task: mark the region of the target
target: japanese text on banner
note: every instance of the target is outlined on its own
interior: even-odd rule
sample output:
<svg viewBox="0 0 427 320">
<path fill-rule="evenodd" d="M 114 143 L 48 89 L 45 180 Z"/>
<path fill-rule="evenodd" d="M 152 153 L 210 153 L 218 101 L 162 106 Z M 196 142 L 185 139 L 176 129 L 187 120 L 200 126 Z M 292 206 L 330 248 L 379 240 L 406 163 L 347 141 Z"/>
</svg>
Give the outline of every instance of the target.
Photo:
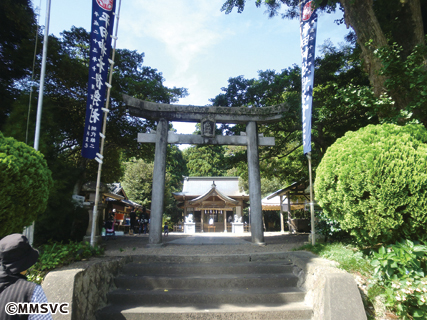
<svg viewBox="0 0 427 320">
<path fill-rule="evenodd" d="M 303 141 L 303 145 L 304 155 L 311 151 L 311 126 L 312 104 L 312 98 L 314 78 L 314 68 L 315 48 L 317 24 L 317 15 L 312 6 L 314 1 L 307 0 L 303 0 L 301 4 L 301 16 L 300 23 L 301 41 L 302 63 L 302 119 Z"/>
<path fill-rule="evenodd" d="M 109 61 L 111 45 L 111 36 L 113 29 L 114 20 L 113 13 L 115 9 L 115 5 L 114 0 L 92 0 L 92 22 L 90 44 L 90 54 L 89 75 L 84 134 L 82 149 L 82 156 L 93 160 L 99 151 L 100 134 L 102 129 L 103 115 L 103 111 L 104 103 L 109 65 Z"/>
</svg>

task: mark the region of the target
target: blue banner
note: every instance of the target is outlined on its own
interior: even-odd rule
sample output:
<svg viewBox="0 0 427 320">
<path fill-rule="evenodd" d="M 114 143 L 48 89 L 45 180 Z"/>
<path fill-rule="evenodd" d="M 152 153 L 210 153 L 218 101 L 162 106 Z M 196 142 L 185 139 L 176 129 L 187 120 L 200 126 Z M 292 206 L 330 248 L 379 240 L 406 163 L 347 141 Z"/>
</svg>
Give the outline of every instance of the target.
<svg viewBox="0 0 427 320">
<path fill-rule="evenodd" d="M 99 150 L 100 138 L 103 120 L 103 111 L 105 96 L 108 71 L 110 64 L 109 62 L 111 45 L 111 37 L 113 29 L 114 20 L 113 13 L 115 9 L 115 0 L 92 0 L 92 22 L 90 42 L 90 56 L 89 73 L 88 90 L 86 110 L 86 116 L 82 149 L 82 156 L 89 159 L 94 159 Z"/>
<path fill-rule="evenodd" d="M 304 154 L 311 152 L 311 129 L 312 107 L 312 99 L 314 76 L 314 68 L 315 48 L 317 24 L 317 15 L 312 6 L 314 1 L 306 0 L 302 0 L 301 5 L 301 14 L 300 25 L 301 39 L 302 61 L 302 120 L 303 142 L 303 149 Z"/>
</svg>

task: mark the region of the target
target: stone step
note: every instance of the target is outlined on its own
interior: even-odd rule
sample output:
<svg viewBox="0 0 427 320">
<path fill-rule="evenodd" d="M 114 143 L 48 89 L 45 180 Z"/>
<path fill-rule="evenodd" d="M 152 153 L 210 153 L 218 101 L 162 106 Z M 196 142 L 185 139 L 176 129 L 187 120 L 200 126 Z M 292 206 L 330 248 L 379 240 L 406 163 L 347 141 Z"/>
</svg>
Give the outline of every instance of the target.
<svg viewBox="0 0 427 320">
<path fill-rule="evenodd" d="M 238 288 L 262 288 L 267 287 L 274 288 L 291 287 L 297 285 L 298 279 L 295 275 L 291 274 L 279 274 L 228 274 L 192 275 L 150 276 L 128 275 L 121 275 L 115 278 L 115 283 L 118 288 L 131 289 L 172 289 L 177 288 L 182 289 L 201 288 L 199 289 L 208 288 L 214 289 L 219 288 L 225 289 Z"/>
<path fill-rule="evenodd" d="M 198 263 L 229 263 L 250 262 L 273 261 L 282 261 L 285 263 L 291 263 L 286 253 L 260 253 L 256 254 L 245 254 L 223 255 L 185 255 L 141 255 L 133 256 L 133 261 L 136 263 L 150 263 L 154 262 L 173 263 L 177 264 Z M 209 248 L 205 249 L 208 253 Z"/>
<path fill-rule="evenodd" d="M 97 316 L 97 320 L 122 319 L 136 320 L 141 319 L 282 319 L 309 320 L 312 316 L 312 309 L 304 305 L 305 291 L 297 287 L 298 277 L 293 274 L 293 267 L 285 254 L 271 254 L 211 255 L 184 256 L 156 255 L 134 256 L 132 262 L 123 268 L 120 275 L 115 278 L 116 289 L 107 295 L 109 306 L 99 311 Z"/>
<path fill-rule="evenodd" d="M 144 262 L 134 262 L 126 265 L 120 273 L 130 275 L 176 275 L 181 274 L 186 275 L 190 274 L 197 275 L 222 274 L 229 274 L 239 270 L 239 274 L 267 273 L 271 274 L 286 273 L 291 273 L 293 270 L 293 266 L 288 261 L 268 261 L 264 262 L 242 262 L 231 264 L 233 263 L 204 263 L 202 267 L 196 268 L 194 263 L 178 263 Z"/>
<path fill-rule="evenodd" d="M 248 305 L 239 305 L 227 304 L 217 305 L 177 306 L 152 306 L 148 307 L 136 306 L 110 306 L 98 312 L 97 317 L 98 320 L 115 320 L 119 319 L 134 320 L 149 320 L 189 319 L 218 320 L 273 320 L 277 319 L 296 320 L 312 320 L 312 309 L 308 308 L 301 302 L 294 302 L 288 304 L 279 306 L 270 304 Z"/>
<path fill-rule="evenodd" d="M 189 306 L 204 305 L 219 306 L 224 304 L 247 305 L 262 305 L 266 303 L 270 305 L 281 305 L 293 302 L 302 302 L 305 296 L 305 292 L 298 288 L 258 288 L 220 289 L 207 288 L 203 289 L 174 289 L 140 290 L 118 289 L 108 294 L 108 300 L 114 302 L 115 305 L 122 305 L 157 306 Z"/>
</svg>

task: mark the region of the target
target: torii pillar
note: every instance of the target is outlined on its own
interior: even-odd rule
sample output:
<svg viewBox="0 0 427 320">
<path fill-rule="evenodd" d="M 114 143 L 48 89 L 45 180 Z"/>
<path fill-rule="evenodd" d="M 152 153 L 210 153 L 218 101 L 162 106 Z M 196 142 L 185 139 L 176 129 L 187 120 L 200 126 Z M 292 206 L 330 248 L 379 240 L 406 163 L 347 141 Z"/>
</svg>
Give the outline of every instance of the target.
<svg viewBox="0 0 427 320">
<path fill-rule="evenodd" d="M 156 134 L 155 153 L 155 157 L 153 173 L 152 198 L 150 218 L 149 244 L 154 246 L 161 245 L 162 241 L 161 234 L 162 236 L 162 217 L 164 210 L 164 194 L 166 170 L 166 161 L 168 138 L 168 128 L 169 124 L 167 120 L 161 118 L 158 122 Z"/>
<path fill-rule="evenodd" d="M 258 145 L 271 146 L 275 145 L 273 137 L 263 137 L 257 134 L 257 122 L 269 123 L 280 121 L 289 107 L 283 104 L 278 106 L 261 108 L 233 107 L 200 107 L 163 104 L 144 101 L 128 96 L 122 95 L 131 115 L 158 121 L 156 133 L 138 133 L 138 142 L 155 143 L 155 159 L 154 166 L 149 241 L 149 246 L 162 246 L 162 217 L 164 209 L 164 193 L 166 169 L 166 152 L 168 143 L 177 144 L 243 145 L 247 146 L 248 163 L 252 245 L 265 245 L 263 231 L 260 175 Z M 188 122 L 201 122 L 202 135 L 184 135 L 168 132 L 169 121 Z M 223 123 L 241 123 L 246 124 L 246 133 L 236 136 L 215 136 L 216 122 Z"/>
<path fill-rule="evenodd" d="M 247 139 L 248 174 L 249 180 L 249 194 L 250 200 L 251 222 L 251 238 L 253 244 L 261 245 L 265 245 L 264 239 L 262 217 L 262 204 L 261 197 L 260 174 L 259 161 L 258 142 L 257 123 L 252 121 L 247 123 L 246 129 Z"/>
</svg>

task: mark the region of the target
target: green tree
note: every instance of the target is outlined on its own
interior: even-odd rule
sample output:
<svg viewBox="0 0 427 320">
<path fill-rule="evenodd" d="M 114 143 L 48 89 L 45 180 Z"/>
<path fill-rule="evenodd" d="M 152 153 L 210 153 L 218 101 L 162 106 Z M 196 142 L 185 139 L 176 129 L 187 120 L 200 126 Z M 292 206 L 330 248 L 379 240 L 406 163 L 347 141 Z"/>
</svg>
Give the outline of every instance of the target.
<svg viewBox="0 0 427 320">
<path fill-rule="evenodd" d="M 187 162 L 188 174 L 191 176 L 224 176 L 229 168 L 225 160 L 224 153 L 224 146 L 214 145 L 209 145 L 205 146 L 192 146 L 188 148 L 183 151 L 184 158 Z"/>
<path fill-rule="evenodd" d="M 36 24 L 35 15 L 32 9 L 30 0 L 2 0 L 0 3 L 0 95 L 2 98 L 0 102 L 0 130 L 3 130 L 3 126 L 11 111 L 14 100 L 19 96 L 20 88 L 16 85 L 18 81 L 30 75 L 33 58 L 37 25 Z"/>
<path fill-rule="evenodd" d="M 0 131 L 0 187 L 2 191 L 0 195 L 0 238 L 12 233 L 18 232 L 22 232 L 24 227 L 29 225 L 35 220 L 41 216 L 46 208 L 52 183 L 51 173 L 42 154 L 27 145 L 12 138 L 6 138 Z"/>
<path fill-rule="evenodd" d="M 259 132 L 267 136 L 275 136 L 275 147 L 260 147 L 260 163 L 262 177 L 271 179 L 278 176 L 285 177 L 288 183 L 308 178 L 307 163 L 302 151 L 301 114 L 301 80 L 300 67 L 293 66 L 278 72 L 273 70 L 259 71 L 258 78 L 247 80 L 242 77 L 230 78 L 228 87 L 222 88 L 223 92 L 210 101 L 215 105 L 235 107 L 243 105 L 249 105 L 260 107 L 275 105 L 283 103 L 288 104 L 288 109 L 280 122 L 259 126 Z M 338 138 L 344 135 L 347 130 L 356 130 L 371 123 L 378 123 L 378 118 L 371 115 L 369 108 L 356 104 L 351 104 L 338 94 L 338 88 L 345 87 L 351 82 L 365 87 L 369 82 L 362 69 L 357 50 L 348 46 L 337 48 L 327 41 L 321 48 L 321 56 L 315 60 L 315 84 L 313 98 L 312 142 L 313 156 L 313 167 L 315 168 L 328 147 Z M 246 171 L 242 163 L 247 161 L 246 148 L 237 150 L 229 159 L 231 167 L 243 168 L 239 172 L 246 181 Z M 242 125 L 231 127 L 223 128 L 226 134 L 237 134 L 241 131 L 246 131 Z"/>
<path fill-rule="evenodd" d="M 122 179 L 121 179 L 124 189 L 130 200 L 134 201 L 149 208 L 151 207 L 153 177 L 154 162 L 147 162 L 142 159 L 137 159 L 133 158 L 123 164 L 124 168 L 124 174 Z M 176 176 L 167 170 L 165 179 L 164 202 L 164 213 L 172 218 L 172 221 L 176 221 L 181 215 L 181 211 L 176 208 L 176 204 L 171 192 L 181 191 L 182 175 L 178 185 L 174 185 L 173 180 L 178 181 Z"/>
<path fill-rule="evenodd" d="M 151 162 L 146 162 L 142 159 L 131 159 L 131 160 L 123 164 L 124 168 L 124 174 L 121 180 L 124 189 L 129 199 L 147 207 L 150 208 L 151 204 L 152 186 L 153 178 L 153 174 L 154 164 Z"/>
<path fill-rule="evenodd" d="M 375 126 L 371 125 L 354 132 L 349 132 L 343 137 L 337 140 L 327 151 L 318 167 L 314 186 L 317 199 L 327 218 L 338 221 L 343 229 L 349 232 L 361 245 L 394 242 L 401 237 L 416 240 L 422 240 L 426 238 L 427 220 L 427 169 L 426 165 L 427 155 L 427 130 L 421 125 L 415 125 L 399 126 L 391 124 L 384 124 Z"/>
<path fill-rule="evenodd" d="M 188 176 L 188 171 L 186 162 L 184 158 L 183 152 L 179 149 L 177 145 L 168 145 L 167 151 L 166 170 L 171 176 L 171 186 L 174 191 L 182 191 L 183 176 Z"/>
<path fill-rule="evenodd" d="M 425 44 L 427 10 L 427 0 L 376 0 L 362 0 L 358 1 L 350 0 L 314 0 L 315 5 L 322 11 L 331 12 L 336 10 L 337 6 L 344 12 L 344 16 L 339 22 L 351 26 L 354 31 L 348 37 L 356 40 L 360 47 L 365 70 L 368 74 L 373 93 L 378 98 L 386 93 L 394 100 L 392 106 L 397 112 L 406 111 L 409 95 L 404 88 L 388 86 L 388 81 L 393 81 L 393 75 L 381 72 L 384 67 L 384 61 L 377 53 L 377 49 L 390 48 L 394 43 L 402 49 L 397 59 L 403 62 L 410 56 L 416 46 Z M 255 0 L 256 6 L 266 5 L 271 17 L 281 13 L 283 18 L 299 18 L 299 0 Z M 221 9 L 229 14 L 235 6 L 240 14 L 244 9 L 246 0 L 226 0 Z M 426 124 L 427 120 L 422 118 L 422 122 Z M 424 61 L 427 57 L 424 52 Z"/>
<path fill-rule="evenodd" d="M 78 194 L 83 183 L 96 180 L 98 163 L 81 157 L 81 145 L 83 141 L 83 128 L 85 119 L 89 50 L 89 33 L 82 28 L 73 28 L 69 31 L 64 31 L 59 39 L 50 35 L 43 112 L 41 127 L 40 150 L 45 156 L 55 182 L 52 194 L 56 195 L 49 200 L 45 220 L 36 225 L 36 240 L 44 241 L 48 239 L 65 240 L 72 238 L 77 240 L 81 233 L 78 229 L 84 229 L 88 218 L 71 204 L 71 194 Z M 135 156 L 151 160 L 154 153 L 153 146 L 136 142 L 137 133 L 156 128 L 154 123 L 138 118 L 129 117 L 122 103 L 122 94 L 137 95 L 148 100 L 168 103 L 175 101 L 180 97 L 186 95 L 186 90 L 182 88 L 169 88 L 165 86 L 163 77 L 157 70 L 143 65 L 144 54 L 123 49 L 117 51 L 109 115 L 107 119 L 107 138 L 105 144 L 102 183 L 117 182 L 123 174 L 121 162 Z M 13 103 L 13 109 L 8 118 L 3 132 L 25 142 L 28 104 L 28 95 L 24 93 Z M 36 114 L 34 108 L 30 116 L 30 132 L 33 133 Z M 28 141 L 34 141 L 31 135 Z"/>
<path fill-rule="evenodd" d="M 86 106 L 89 50 L 89 33 L 82 28 L 73 28 L 69 31 L 64 31 L 61 38 L 50 36 L 49 45 L 48 64 L 47 68 L 41 142 L 40 149 L 46 156 L 48 160 L 51 153 L 54 162 L 58 156 L 70 159 L 79 172 L 75 175 L 77 184 L 76 191 L 86 181 L 96 179 L 97 163 L 80 157 Z M 168 88 L 163 85 L 164 79 L 157 70 L 143 65 L 144 54 L 124 49 L 118 49 L 116 55 L 110 106 L 110 112 L 107 119 L 107 138 L 105 144 L 105 152 L 111 156 L 105 158 L 104 166 L 112 170 L 105 170 L 103 181 L 108 182 L 117 181 L 122 173 L 111 168 L 120 168 L 120 155 L 126 159 L 136 156 L 150 158 L 153 153 L 153 146 L 148 144 L 139 144 L 135 138 L 139 132 L 144 132 L 155 127 L 155 123 L 138 118 L 129 117 L 122 102 L 122 94 L 134 95 L 147 100 L 168 103 L 176 101 L 187 94 L 186 88 Z M 27 108 L 26 97 L 16 103 L 5 131 L 23 141 L 25 130 L 26 119 L 22 116 Z M 30 123 L 35 123 L 35 112 L 32 113 Z M 29 132 L 34 132 L 32 127 Z"/>
</svg>

